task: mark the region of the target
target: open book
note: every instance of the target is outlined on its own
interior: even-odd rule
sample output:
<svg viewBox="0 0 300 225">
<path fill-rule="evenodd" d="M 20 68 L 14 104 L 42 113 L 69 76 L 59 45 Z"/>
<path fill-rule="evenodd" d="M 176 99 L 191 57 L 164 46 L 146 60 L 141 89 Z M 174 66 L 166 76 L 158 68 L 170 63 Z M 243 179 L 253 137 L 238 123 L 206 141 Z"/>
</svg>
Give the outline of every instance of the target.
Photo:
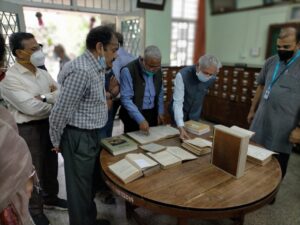
<svg viewBox="0 0 300 225">
<path fill-rule="evenodd" d="M 188 120 L 190 121 L 186 121 L 184 125 L 185 129 L 189 132 L 197 135 L 200 135 L 210 132 L 210 126 L 206 124 L 198 122 L 193 120 Z"/>
<path fill-rule="evenodd" d="M 137 153 L 135 154 L 127 154 L 124 159 L 121 160 L 113 164 L 108 167 L 110 171 L 126 184 L 144 175 L 147 176 L 156 172 L 160 170 L 160 168 L 159 164 L 150 158 L 145 155 L 141 153 Z"/>
<path fill-rule="evenodd" d="M 267 149 L 256 146 L 250 144 L 248 147 L 247 158 L 248 161 L 261 165 L 265 165 L 267 163 L 272 159 L 272 154 L 278 154 L 272 151 L 268 150 Z"/>
<path fill-rule="evenodd" d="M 163 126 L 150 127 L 149 130 L 149 134 L 147 135 L 140 131 L 136 131 L 127 133 L 128 137 L 129 136 L 136 141 L 141 144 L 145 144 L 168 138 L 173 137 L 177 135 L 179 135 L 179 130 L 170 126 L 169 126 L 161 125 Z"/>
<path fill-rule="evenodd" d="M 165 146 L 154 143 L 148 143 L 150 144 L 142 145 L 141 144 L 140 148 L 146 151 L 154 153 L 154 152 L 158 152 L 166 149 L 166 147 Z"/>
<path fill-rule="evenodd" d="M 225 126 L 221 125 L 216 125 L 214 131 L 214 136 L 211 160 L 212 164 L 226 172 L 238 178 L 244 174 L 246 161 L 247 157 L 247 153 L 249 141 L 251 134 L 247 132 L 243 132 L 242 128 L 238 129 L 234 128 L 229 128 Z"/>
<path fill-rule="evenodd" d="M 177 157 L 182 161 L 192 160 L 197 158 L 196 156 L 183 149 L 179 147 L 172 146 L 168 146 L 166 151 L 167 151 L 173 155 Z"/>
<path fill-rule="evenodd" d="M 197 157 L 194 155 L 190 153 L 179 147 L 172 146 L 168 146 L 166 150 L 158 152 L 159 153 L 147 153 L 147 154 L 159 163 L 163 169 L 166 169 L 180 164 L 184 161 L 196 159 Z"/>
<path fill-rule="evenodd" d="M 120 136 L 116 136 L 107 138 L 101 140 L 101 145 L 106 149 L 113 155 L 115 156 L 120 154 L 136 150 L 138 149 L 138 145 L 134 141 L 127 137 L 123 135 L 118 135 Z"/>
<path fill-rule="evenodd" d="M 212 142 L 202 138 L 196 137 L 198 138 L 196 138 L 189 140 L 184 140 L 182 144 L 182 148 L 183 147 L 193 153 L 197 155 L 198 156 L 206 154 L 211 152 Z"/>
</svg>

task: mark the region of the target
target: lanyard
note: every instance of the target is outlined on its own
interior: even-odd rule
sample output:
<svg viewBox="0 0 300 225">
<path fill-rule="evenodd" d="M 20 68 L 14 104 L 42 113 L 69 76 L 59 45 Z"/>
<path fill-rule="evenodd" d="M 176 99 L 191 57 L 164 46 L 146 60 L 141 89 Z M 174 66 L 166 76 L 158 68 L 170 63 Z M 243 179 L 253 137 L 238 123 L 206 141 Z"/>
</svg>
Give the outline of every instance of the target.
<svg viewBox="0 0 300 225">
<path fill-rule="evenodd" d="M 300 57 L 300 51 L 298 51 L 296 55 L 291 59 L 282 72 L 278 75 L 277 76 L 280 66 L 280 62 L 278 61 L 275 68 L 272 78 L 272 80 L 266 91 L 264 95 L 264 99 L 266 99 L 266 101 L 269 97 L 272 87 L 276 82 L 283 73 L 284 75 L 284 73 L 296 60 L 297 59 Z"/>
<path fill-rule="evenodd" d="M 269 85 L 269 89 L 273 88 L 272 87 L 281 75 L 294 63 L 296 59 L 300 57 L 300 51 L 298 51 L 296 55 L 291 59 L 282 72 L 277 76 L 280 66 L 280 62 L 278 61 L 275 68 L 272 78 L 271 84 Z"/>
</svg>

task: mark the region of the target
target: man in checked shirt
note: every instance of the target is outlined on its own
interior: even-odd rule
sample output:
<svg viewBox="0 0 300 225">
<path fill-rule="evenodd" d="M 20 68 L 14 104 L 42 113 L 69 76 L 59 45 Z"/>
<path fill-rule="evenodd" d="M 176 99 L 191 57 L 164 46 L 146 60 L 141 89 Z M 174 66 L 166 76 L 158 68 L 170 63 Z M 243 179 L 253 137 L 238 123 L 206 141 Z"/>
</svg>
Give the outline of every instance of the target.
<svg viewBox="0 0 300 225">
<path fill-rule="evenodd" d="M 58 80 L 61 86 L 60 94 L 50 116 L 50 136 L 54 147 L 52 151 L 61 152 L 64 158 L 67 195 L 69 210 L 69 215 L 70 225 L 94 225 L 98 224 L 105 225 L 110 224 L 109 221 L 102 219 L 96 221 L 97 212 L 95 204 L 93 200 L 94 196 L 93 185 L 95 181 L 95 167 L 97 158 L 100 148 L 99 142 L 100 128 L 106 124 L 107 118 L 107 107 L 105 89 L 105 70 L 106 66 L 111 67 L 113 60 L 117 57 L 118 41 L 112 29 L 105 26 L 100 26 L 92 29 L 88 34 L 86 40 L 86 44 L 87 50 L 80 56 L 74 60 L 66 64 L 60 73 Z"/>
</svg>

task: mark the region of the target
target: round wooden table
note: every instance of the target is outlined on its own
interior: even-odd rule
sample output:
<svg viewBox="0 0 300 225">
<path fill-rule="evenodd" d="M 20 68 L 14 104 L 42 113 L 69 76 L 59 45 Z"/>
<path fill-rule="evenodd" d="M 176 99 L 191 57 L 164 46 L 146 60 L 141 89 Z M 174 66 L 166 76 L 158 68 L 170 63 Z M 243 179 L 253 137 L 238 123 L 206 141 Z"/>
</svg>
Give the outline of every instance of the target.
<svg viewBox="0 0 300 225">
<path fill-rule="evenodd" d="M 124 157 L 124 155 L 114 157 L 105 150 L 103 150 L 100 155 L 100 159 L 103 175 L 106 183 L 114 192 L 126 200 L 126 210 L 127 216 L 134 216 L 139 224 L 145 224 L 141 218 L 133 211 L 135 207 L 143 207 L 158 213 L 166 214 L 174 216 L 178 218 L 178 225 L 187 224 L 187 219 L 192 218 L 211 219 L 232 218 L 235 224 L 243 224 L 245 214 L 258 209 L 262 207 L 273 200 L 278 190 L 281 180 L 281 171 L 278 161 L 274 158 L 264 166 L 260 166 L 247 161 L 245 173 L 241 178 L 237 179 L 219 169 L 210 163 L 210 154 L 198 157 L 198 159 L 186 162 L 178 166 L 164 170 L 147 177 L 143 177 L 125 185 L 115 176 L 108 170 L 108 166 Z M 179 138 L 171 138 L 157 143 L 171 146 L 180 146 Z"/>
</svg>

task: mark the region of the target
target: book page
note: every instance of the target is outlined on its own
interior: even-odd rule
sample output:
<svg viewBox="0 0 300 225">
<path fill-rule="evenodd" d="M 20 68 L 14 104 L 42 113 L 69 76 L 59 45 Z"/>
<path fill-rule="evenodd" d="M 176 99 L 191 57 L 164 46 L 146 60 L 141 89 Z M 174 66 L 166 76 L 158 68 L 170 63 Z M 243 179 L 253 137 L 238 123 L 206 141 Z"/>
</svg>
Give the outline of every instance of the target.
<svg viewBox="0 0 300 225">
<path fill-rule="evenodd" d="M 188 140 L 184 140 L 184 142 L 194 145 L 201 148 L 208 147 L 212 147 L 212 142 L 202 138 L 197 137 L 197 138 L 192 139 Z"/>
<path fill-rule="evenodd" d="M 127 179 L 128 179 L 133 176 L 133 177 L 138 175 L 141 174 L 142 174 L 140 170 L 134 166 L 129 162 L 125 159 L 123 159 L 109 166 L 109 169 L 118 177 L 123 181 L 126 183 Z"/>
<path fill-rule="evenodd" d="M 140 146 L 140 148 L 141 148 L 146 151 L 153 152 L 157 152 L 165 149 L 166 148 L 165 146 L 154 143 L 150 143 L 150 144 Z"/>
<path fill-rule="evenodd" d="M 182 161 L 177 157 L 173 155 L 166 150 L 156 153 L 147 153 L 147 154 L 158 162 L 164 167 L 170 166 L 178 163 Z"/>
<path fill-rule="evenodd" d="M 167 147 L 167 151 L 170 152 L 170 153 L 184 161 L 185 160 L 190 160 L 198 158 L 194 155 L 190 153 L 179 147 L 175 147 L 171 146 L 169 147 Z"/>
<path fill-rule="evenodd" d="M 136 131 L 127 133 L 128 137 L 129 136 L 141 144 L 145 144 L 153 142 L 159 140 L 169 137 L 175 136 L 179 134 L 179 131 L 175 128 L 168 126 L 158 126 L 154 127 L 150 127 L 149 129 L 149 133 L 148 135 L 140 131 Z"/>
<path fill-rule="evenodd" d="M 156 165 L 159 164 L 153 160 L 142 153 L 138 153 L 136 154 L 128 154 L 124 157 L 135 166 L 143 170 Z"/>
<path fill-rule="evenodd" d="M 248 155 L 259 160 L 263 161 L 265 160 L 273 154 L 277 154 L 275 152 L 268 150 L 267 149 L 256 146 L 250 144 L 248 147 L 248 150 L 247 155 Z"/>
</svg>

